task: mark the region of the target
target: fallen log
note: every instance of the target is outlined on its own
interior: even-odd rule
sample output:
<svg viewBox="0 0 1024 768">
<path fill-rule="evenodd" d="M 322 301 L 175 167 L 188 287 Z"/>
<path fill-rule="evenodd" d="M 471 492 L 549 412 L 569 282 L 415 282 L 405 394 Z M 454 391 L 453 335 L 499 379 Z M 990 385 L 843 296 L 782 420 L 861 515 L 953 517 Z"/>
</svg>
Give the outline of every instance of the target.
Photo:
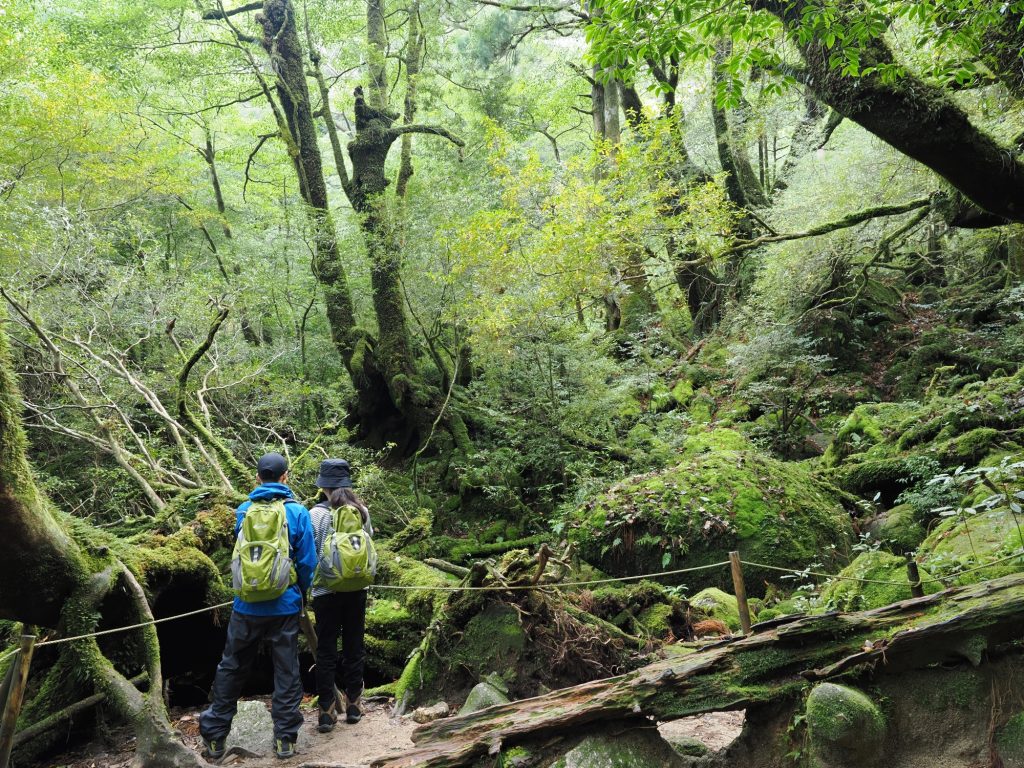
<svg viewBox="0 0 1024 768">
<path fill-rule="evenodd" d="M 404 753 L 377 758 L 369 763 L 374 768 L 448 768 L 471 765 L 482 756 L 596 723 L 642 717 L 663 721 L 714 711 L 734 710 L 791 699 L 804 690 L 811 682 L 867 670 L 887 674 L 953 660 L 980 663 L 983 649 L 995 650 L 1001 643 L 1019 638 L 1024 630 L 1024 573 L 909 600 L 866 612 L 798 617 L 790 622 L 765 628 L 749 637 L 724 641 L 687 656 L 662 660 L 621 676 L 595 681 L 422 726 L 412 734 L 416 747 Z"/>
</svg>

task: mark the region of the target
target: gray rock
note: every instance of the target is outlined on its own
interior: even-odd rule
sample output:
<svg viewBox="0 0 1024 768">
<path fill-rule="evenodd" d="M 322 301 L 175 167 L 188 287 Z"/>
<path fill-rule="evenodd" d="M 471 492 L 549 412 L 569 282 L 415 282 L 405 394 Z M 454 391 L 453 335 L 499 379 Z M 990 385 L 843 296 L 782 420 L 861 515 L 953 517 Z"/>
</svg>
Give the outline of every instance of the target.
<svg viewBox="0 0 1024 768">
<path fill-rule="evenodd" d="M 442 701 L 428 707 L 418 707 L 412 714 L 412 719 L 417 723 L 424 724 L 448 716 L 451 711 L 447 702 Z"/>
<path fill-rule="evenodd" d="M 237 712 L 233 720 L 230 733 L 226 740 L 226 748 L 238 747 L 261 756 L 269 754 L 272 750 L 273 742 L 273 722 L 269 711 L 264 702 L 256 700 L 239 701 Z"/>
<path fill-rule="evenodd" d="M 226 740 L 225 747 L 229 750 L 235 747 L 258 756 L 266 756 L 272 754 L 274 733 L 272 717 L 266 703 L 259 700 L 239 700 L 237 712 L 233 720 L 231 730 Z M 301 750 L 311 745 L 314 740 L 313 732 L 307 727 L 300 727 L 295 747 Z"/>
<path fill-rule="evenodd" d="M 471 691 L 465 703 L 459 711 L 460 715 L 471 713 L 499 704 L 507 703 L 510 701 L 509 697 L 490 682 L 485 681 L 477 684 Z"/>
</svg>

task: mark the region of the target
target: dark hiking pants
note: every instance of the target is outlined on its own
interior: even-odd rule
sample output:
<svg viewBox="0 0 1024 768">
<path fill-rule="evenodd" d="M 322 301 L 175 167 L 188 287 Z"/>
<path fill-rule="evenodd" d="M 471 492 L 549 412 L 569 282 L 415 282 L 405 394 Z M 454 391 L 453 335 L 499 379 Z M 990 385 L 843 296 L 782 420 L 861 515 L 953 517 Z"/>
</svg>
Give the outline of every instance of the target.
<svg viewBox="0 0 1024 768">
<path fill-rule="evenodd" d="M 313 597 L 313 609 L 315 614 L 317 635 L 316 682 L 321 707 L 326 710 L 334 699 L 335 680 L 338 669 L 338 639 L 340 633 L 342 644 L 340 678 L 341 688 L 350 700 L 356 699 L 362 691 L 365 656 L 364 636 L 367 590 L 354 591 Z"/>
<path fill-rule="evenodd" d="M 233 612 L 227 630 L 227 638 L 222 659 L 218 666 L 212 690 L 212 703 L 200 715 L 200 729 L 203 736 L 210 739 L 226 738 L 237 710 L 237 702 L 262 640 L 266 641 L 271 651 L 274 670 L 274 689 L 272 701 L 272 716 L 274 727 L 274 737 L 295 740 L 303 720 L 299 707 L 303 696 L 298 655 L 299 615 L 295 614 L 286 616 L 254 616 Z"/>
</svg>

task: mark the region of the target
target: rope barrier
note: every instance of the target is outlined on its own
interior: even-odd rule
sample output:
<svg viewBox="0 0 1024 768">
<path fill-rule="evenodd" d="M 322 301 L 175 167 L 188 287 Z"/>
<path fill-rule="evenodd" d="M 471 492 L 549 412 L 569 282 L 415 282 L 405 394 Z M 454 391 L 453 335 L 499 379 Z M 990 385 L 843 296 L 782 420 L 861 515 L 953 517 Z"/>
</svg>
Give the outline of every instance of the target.
<svg viewBox="0 0 1024 768">
<path fill-rule="evenodd" d="M 815 576 L 824 578 L 896 586 L 910 586 L 910 582 L 906 580 L 900 581 L 869 579 L 806 570 L 792 569 L 742 560 L 743 565 L 797 575 Z M 1024 550 L 1006 557 L 965 570 L 952 573 L 946 576 L 930 576 L 931 581 L 940 581 L 944 579 L 956 578 L 963 575 L 981 570 L 1024 556 Z"/>
<path fill-rule="evenodd" d="M 569 588 L 658 578 L 714 569 L 730 565 L 729 560 L 718 563 L 639 575 L 579 581 L 531 585 L 484 586 L 394 585 L 374 584 L 370 588 L 376 590 L 404 590 L 458 592 L 466 591 L 501 592 L 550 588 Z M 180 614 L 96 632 L 38 642 L 35 647 L 55 645 L 128 631 L 205 613 L 232 605 L 232 600 Z M 743 565 L 796 575 L 802 575 L 894 586 L 911 586 L 908 581 L 898 581 L 862 578 L 807 570 L 799 570 L 742 560 Z M 953 578 L 995 566 L 1023 556 L 1024 550 L 1009 556 L 962 571 L 941 578 Z M 16 649 L 0 655 L 0 664 L 18 653 Z M 931 577 L 937 582 L 941 577 Z"/>
<path fill-rule="evenodd" d="M 485 586 L 429 586 L 389 585 L 377 584 L 371 585 L 369 589 L 378 589 L 432 591 L 489 591 L 532 590 L 542 588 L 557 588 L 572 587 L 657 578 L 712 569 L 730 565 L 727 561 L 712 564 L 649 574 L 582 581 L 527 585 Z"/>
</svg>

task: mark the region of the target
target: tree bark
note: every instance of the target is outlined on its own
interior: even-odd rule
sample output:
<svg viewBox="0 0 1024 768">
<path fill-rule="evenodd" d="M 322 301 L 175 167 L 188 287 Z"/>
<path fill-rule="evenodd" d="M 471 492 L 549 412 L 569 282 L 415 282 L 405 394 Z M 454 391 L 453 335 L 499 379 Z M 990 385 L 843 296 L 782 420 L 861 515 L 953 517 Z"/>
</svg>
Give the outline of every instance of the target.
<svg viewBox="0 0 1024 768">
<path fill-rule="evenodd" d="M 845 77 L 829 65 L 831 52 L 819 39 L 801 40 L 798 33 L 804 11 L 814 7 L 808 0 L 752 0 L 751 8 L 766 10 L 780 18 L 805 60 L 809 85 L 816 95 L 835 110 L 906 155 L 933 170 L 985 211 L 1009 221 L 1024 221 L 1024 160 L 972 124 L 968 116 L 942 88 L 928 84 L 909 73 L 894 82 L 885 82 L 877 72 L 859 77 Z M 895 57 L 884 39 L 876 38 L 862 50 L 861 66 L 896 65 Z"/>
</svg>

